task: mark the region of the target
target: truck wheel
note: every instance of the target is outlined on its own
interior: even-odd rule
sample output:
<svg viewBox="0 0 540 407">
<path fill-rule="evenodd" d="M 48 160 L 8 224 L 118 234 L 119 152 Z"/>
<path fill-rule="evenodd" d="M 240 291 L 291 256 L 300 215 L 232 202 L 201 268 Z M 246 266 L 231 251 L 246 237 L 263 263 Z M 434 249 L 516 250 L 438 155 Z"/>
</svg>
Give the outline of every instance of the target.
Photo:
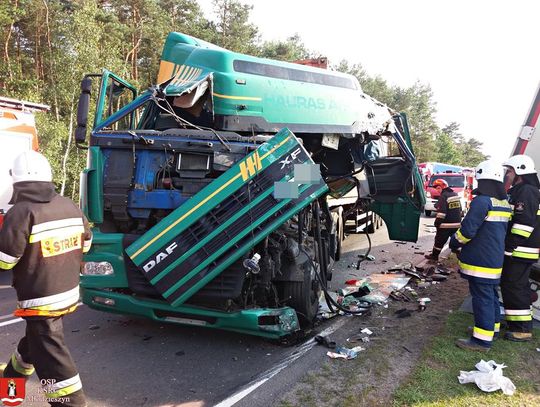
<svg viewBox="0 0 540 407">
<path fill-rule="evenodd" d="M 308 327 L 313 324 L 318 312 L 319 304 L 320 284 L 319 284 L 315 275 L 315 271 L 310 266 L 311 272 L 309 273 L 304 273 L 304 280 L 301 282 L 297 282 L 289 281 L 284 284 L 283 289 L 284 298 L 289 300 L 285 303 L 297 311 L 299 320 L 301 327 Z"/>
<path fill-rule="evenodd" d="M 425 210 L 425 215 L 429 217 L 430 216 L 431 216 L 432 211 L 430 210 Z"/>
</svg>

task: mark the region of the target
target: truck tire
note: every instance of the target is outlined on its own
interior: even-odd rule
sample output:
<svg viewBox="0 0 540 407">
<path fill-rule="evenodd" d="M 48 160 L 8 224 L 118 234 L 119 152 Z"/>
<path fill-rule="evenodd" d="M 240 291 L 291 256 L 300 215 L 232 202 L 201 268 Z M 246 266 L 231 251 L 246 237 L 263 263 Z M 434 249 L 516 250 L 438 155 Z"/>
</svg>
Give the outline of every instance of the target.
<svg viewBox="0 0 540 407">
<path fill-rule="evenodd" d="M 319 304 L 320 285 L 316 279 L 315 272 L 310 266 L 311 272 L 309 273 L 304 273 L 304 280 L 301 282 L 289 281 L 284 284 L 283 289 L 284 298 L 288 299 L 286 302 L 287 305 L 293 308 L 297 311 L 298 316 L 301 327 L 307 327 L 313 324 L 318 312 Z"/>
<path fill-rule="evenodd" d="M 425 210 L 425 215 L 429 217 L 431 216 L 432 211 L 430 210 Z"/>
</svg>

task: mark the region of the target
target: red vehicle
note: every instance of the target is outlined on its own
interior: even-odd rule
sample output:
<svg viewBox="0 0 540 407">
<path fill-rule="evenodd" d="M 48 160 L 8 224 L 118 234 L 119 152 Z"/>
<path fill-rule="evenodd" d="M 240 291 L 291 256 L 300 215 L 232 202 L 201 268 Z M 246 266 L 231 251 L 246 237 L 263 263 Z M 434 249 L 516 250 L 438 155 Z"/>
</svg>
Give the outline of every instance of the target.
<svg viewBox="0 0 540 407">
<path fill-rule="evenodd" d="M 451 172 L 451 171 L 433 174 L 429 179 L 425 186 L 426 198 L 425 212 L 426 216 L 430 216 L 433 211 L 435 211 L 435 206 L 440 194 L 433 186 L 433 182 L 438 179 L 442 179 L 446 181 L 450 187 L 460 196 L 462 206 L 464 213 L 468 210 L 472 197 L 472 191 L 474 188 L 475 179 L 474 178 L 474 170 L 464 169 L 460 172 Z"/>
</svg>

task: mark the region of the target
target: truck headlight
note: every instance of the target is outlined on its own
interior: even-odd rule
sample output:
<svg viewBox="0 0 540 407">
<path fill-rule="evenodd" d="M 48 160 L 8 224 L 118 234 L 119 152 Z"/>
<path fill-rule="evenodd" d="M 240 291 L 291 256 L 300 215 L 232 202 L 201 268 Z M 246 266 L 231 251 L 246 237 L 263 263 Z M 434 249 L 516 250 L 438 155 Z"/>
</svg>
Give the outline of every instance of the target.
<svg viewBox="0 0 540 407">
<path fill-rule="evenodd" d="M 108 275 L 113 274 L 114 270 L 110 262 L 85 262 L 81 270 L 81 275 Z"/>
</svg>

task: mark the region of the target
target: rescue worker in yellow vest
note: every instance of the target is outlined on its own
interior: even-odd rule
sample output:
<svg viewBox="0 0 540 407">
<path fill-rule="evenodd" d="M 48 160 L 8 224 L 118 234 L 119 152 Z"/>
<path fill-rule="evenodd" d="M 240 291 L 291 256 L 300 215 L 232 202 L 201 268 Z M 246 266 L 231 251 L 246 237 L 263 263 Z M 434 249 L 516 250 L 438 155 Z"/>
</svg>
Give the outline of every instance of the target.
<svg viewBox="0 0 540 407">
<path fill-rule="evenodd" d="M 507 168 L 506 177 L 507 182 L 513 186 L 508 191 L 510 203 L 513 208 L 513 213 L 506 237 L 505 258 L 501 280 L 501 291 L 503 298 L 507 328 L 504 338 L 515 341 L 530 341 L 532 337 L 532 323 L 531 294 L 529 286 L 529 275 L 532 265 L 539 259 L 540 235 L 539 217 L 540 193 L 540 184 L 533 160 L 525 155 L 514 155 L 503 164 Z"/>
<path fill-rule="evenodd" d="M 13 270 L 13 286 L 16 290 L 18 302 L 14 315 L 26 320 L 26 335 L 21 339 L 8 364 L 3 366 L 3 377 L 17 378 L 31 376 L 35 370 L 40 379 L 50 383 L 43 389 L 50 406 L 87 406 L 78 371 L 64 342 L 63 325 L 63 316 L 74 311 L 79 299 L 79 275 L 83 252 L 89 251 L 92 237 L 87 221 L 78 207 L 69 199 L 55 193 L 50 164 L 44 156 L 34 151 L 23 152 L 16 158 L 12 167 L 13 193 L 11 202 L 14 206 L 6 213 L 0 235 L 0 271 Z"/>
<path fill-rule="evenodd" d="M 484 352 L 490 349 L 494 337 L 500 326 L 500 308 L 497 289 L 500 279 L 503 264 L 505 239 L 506 231 L 511 214 L 511 208 L 507 200 L 503 182 L 504 176 L 504 169 L 502 165 L 492 160 L 481 162 L 476 169 L 476 178 L 478 182 L 478 188 L 473 192 L 476 196 L 471 203 L 469 211 L 462 221 L 460 228 L 450 240 L 450 247 L 452 251 L 458 253 L 458 262 L 461 275 L 468 280 L 474 315 L 474 325 L 471 338 L 467 339 L 458 339 L 455 345 L 464 349 Z"/>
<path fill-rule="evenodd" d="M 462 209 L 460 198 L 457 193 L 452 190 L 446 180 L 442 179 L 437 179 L 433 182 L 433 186 L 437 189 L 440 195 L 436 205 L 437 214 L 434 224 L 437 229 L 432 253 L 424 256 L 429 260 L 437 261 L 440 253 L 448 240 L 460 227 Z"/>
</svg>

